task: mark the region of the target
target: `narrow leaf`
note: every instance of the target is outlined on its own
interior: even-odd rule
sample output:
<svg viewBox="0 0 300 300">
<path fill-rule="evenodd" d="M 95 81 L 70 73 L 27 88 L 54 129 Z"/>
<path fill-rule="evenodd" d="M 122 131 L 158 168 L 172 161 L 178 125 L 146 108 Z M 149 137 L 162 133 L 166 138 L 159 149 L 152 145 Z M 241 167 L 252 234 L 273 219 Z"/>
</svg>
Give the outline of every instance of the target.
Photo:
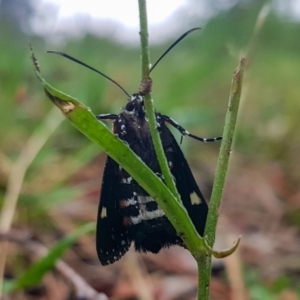
<svg viewBox="0 0 300 300">
<path fill-rule="evenodd" d="M 95 223 L 89 223 L 82 226 L 75 231 L 59 241 L 56 245 L 52 247 L 46 255 L 36 262 L 24 273 L 20 277 L 14 281 L 8 283 L 5 292 L 9 292 L 13 290 L 22 289 L 38 284 L 46 273 L 50 270 L 53 269 L 57 260 L 61 258 L 66 250 L 68 250 L 78 239 L 81 236 L 94 231 L 95 229 Z"/>
</svg>

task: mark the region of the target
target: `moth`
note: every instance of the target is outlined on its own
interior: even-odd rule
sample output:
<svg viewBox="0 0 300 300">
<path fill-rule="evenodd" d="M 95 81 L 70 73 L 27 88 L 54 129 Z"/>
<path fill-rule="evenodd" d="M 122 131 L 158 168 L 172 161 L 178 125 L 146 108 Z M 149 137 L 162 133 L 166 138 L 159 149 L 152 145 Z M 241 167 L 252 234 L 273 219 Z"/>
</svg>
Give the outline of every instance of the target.
<svg viewBox="0 0 300 300">
<path fill-rule="evenodd" d="M 185 246 L 182 240 L 178 235 L 163 211 L 156 202 L 124 169 L 108 156 L 106 162 L 103 176 L 97 222 L 96 243 L 97 254 L 102 265 L 111 264 L 118 260 L 126 253 L 133 241 L 137 251 L 157 253 L 163 248 L 175 245 Z M 180 147 L 167 125 L 168 124 L 176 128 L 184 136 L 188 136 L 202 142 L 214 142 L 222 139 L 221 137 L 211 138 L 202 138 L 191 134 L 171 118 L 156 111 L 156 121 L 166 158 L 182 202 L 199 234 L 203 235 L 208 209 L 207 204 L 196 182 Z M 144 104 L 144 94 L 141 92 L 130 95 L 116 82 L 96 69 L 64 53 L 53 51 L 48 52 L 61 55 L 98 73 L 114 83 L 124 91 L 128 98 L 126 105 L 119 114 L 102 114 L 96 116 L 98 120 L 113 121 L 113 133 L 127 144 L 145 163 L 156 175 L 163 179 L 152 141 Z M 169 47 L 151 68 L 150 73 L 160 60 L 177 44 L 189 34 L 199 28 L 193 28 L 182 35 Z"/>
</svg>

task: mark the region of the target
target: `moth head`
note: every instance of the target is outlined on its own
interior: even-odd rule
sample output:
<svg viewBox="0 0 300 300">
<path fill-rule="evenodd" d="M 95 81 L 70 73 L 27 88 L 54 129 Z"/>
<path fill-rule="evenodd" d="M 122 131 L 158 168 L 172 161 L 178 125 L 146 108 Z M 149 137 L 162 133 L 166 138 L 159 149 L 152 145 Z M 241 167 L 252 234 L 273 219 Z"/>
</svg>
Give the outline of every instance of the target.
<svg viewBox="0 0 300 300">
<path fill-rule="evenodd" d="M 145 112 L 144 103 L 144 97 L 138 94 L 133 94 L 129 99 L 127 105 L 126 103 L 125 109 L 127 112 L 134 113 L 143 113 Z"/>
</svg>

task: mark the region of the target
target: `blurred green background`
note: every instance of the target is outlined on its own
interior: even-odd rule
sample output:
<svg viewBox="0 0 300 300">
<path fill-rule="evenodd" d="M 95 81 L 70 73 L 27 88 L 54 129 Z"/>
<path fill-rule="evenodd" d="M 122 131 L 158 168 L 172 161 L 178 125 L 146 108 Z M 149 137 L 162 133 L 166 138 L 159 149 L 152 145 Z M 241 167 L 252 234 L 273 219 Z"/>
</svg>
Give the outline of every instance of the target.
<svg viewBox="0 0 300 300">
<path fill-rule="evenodd" d="M 300 253 L 299 229 L 300 225 L 300 59 L 300 22 L 282 11 L 292 3 L 281 1 L 281 12 L 275 9 L 277 1 L 261 1 L 235 1 L 229 9 L 218 10 L 204 25 L 195 17 L 187 20 L 179 34 L 151 47 L 151 57 L 153 63 L 173 40 L 182 33 L 193 27 L 201 25 L 202 30 L 191 35 L 176 47 L 157 67 L 152 75 L 155 106 L 157 110 L 172 117 L 190 132 L 205 137 L 218 136 L 222 134 L 230 87 L 231 77 L 241 55 L 246 55 L 248 60 L 245 74 L 241 106 L 228 179 L 221 211 L 220 242 L 230 232 L 235 237 L 239 234 L 243 234 L 241 250 L 245 288 L 252 299 L 296 299 L 299 295 Z M 29 26 L 37 2 L 1 1 L 0 6 L 0 177 L 0 206 L 8 193 L 7 185 L 17 179 L 10 176 L 12 168 L 16 164 L 23 170 L 19 159 L 29 141 L 36 146 L 39 142 L 36 132 L 40 131 L 46 142 L 29 165 L 18 198 L 18 202 L 14 217 L 13 228 L 27 231 L 45 244 L 50 243 L 82 223 L 95 220 L 105 156 L 98 147 L 94 145 L 66 121 L 62 121 L 60 114 L 45 96 L 41 85 L 34 74 L 27 41 L 32 44 L 44 78 L 57 88 L 75 97 L 90 107 L 95 114 L 106 113 L 118 113 L 125 104 L 126 98 L 118 88 L 100 76 L 63 58 L 45 53 L 46 49 L 65 52 L 100 70 L 118 82 L 130 93 L 136 92 L 140 82 L 140 53 L 138 44 L 122 44 L 108 37 L 97 37 L 87 33 L 80 38 L 65 38 L 62 44 L 51 44 L 47 37 L 34 35 Z M 209 200 L 219 144 L 204 144 L 185 138 L 182 147 L 189 161 L 200 187 Z M 20 253 L 8 258 L 6 277 L 13 277 L 26 268 L 27 262 L 22 261 Z M 45 127 L 46 121 L 59 126 L 53 134 Z M 284 298 L 287 291 L 296 298 Z"/>
</svg>

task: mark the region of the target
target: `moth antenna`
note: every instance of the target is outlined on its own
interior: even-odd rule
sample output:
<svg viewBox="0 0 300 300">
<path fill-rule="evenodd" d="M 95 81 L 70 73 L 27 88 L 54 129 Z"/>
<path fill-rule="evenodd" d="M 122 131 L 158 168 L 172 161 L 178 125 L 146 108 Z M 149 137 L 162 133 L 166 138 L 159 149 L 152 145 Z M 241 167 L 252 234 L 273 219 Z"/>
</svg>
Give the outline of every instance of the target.
<svg viewBox="0 0 300 300">
<path fill-rule="evenodd" d="M 186 32 L 181 36 L 172 44 L 169 47 L 160 57 L 150 69 L 149 73 L 151 73 L 151 72 L 162 59 L 169 51 L 173 48 L 182 40 L 191 33 L 196 30 L 200 30 L 201 28 L 196 27 L 191 29 Z"/>
<path fill-rule="evenodd" d="M 47 53 L 59 55 L 64 57 L 89 69 L 101 75 L 105 78 L 112 82 L 113 83 L 117 86 L 129 97 L 130 97 L 130 94 L 119 84 L 117 82 L 106 75 L 98 70 L 79 60 L 65 53 L 57 51 L 53 51 L 49 50 L 51 51 L 47 51 Z"/>
</svg>

